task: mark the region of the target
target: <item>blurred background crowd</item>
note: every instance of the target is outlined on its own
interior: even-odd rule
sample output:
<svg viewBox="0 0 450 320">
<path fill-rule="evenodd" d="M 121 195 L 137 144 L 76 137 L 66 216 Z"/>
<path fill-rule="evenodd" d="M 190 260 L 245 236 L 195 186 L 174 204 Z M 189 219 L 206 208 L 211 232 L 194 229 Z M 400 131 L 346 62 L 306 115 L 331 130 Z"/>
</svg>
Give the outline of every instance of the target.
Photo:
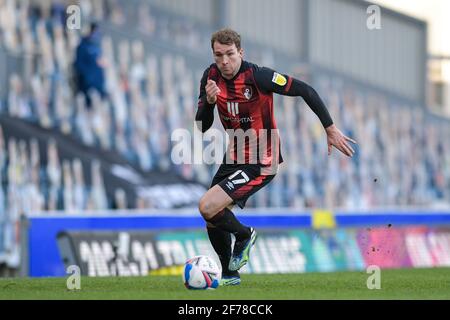
<svg viewBox="0 0 450 320">
<path fill-rule="evenodd" d="M 203 71 L 212 61 L 209 40 L 214 29 L 205 27 L 201 22 L 168 12 L 146 1 L 82 0 L 75 2 L 81 7 L 82 21 L 81 30 L 71 30 L 66 27 L 68 1 L 34 1 L 0 0 L 0 49 L 6 62 L 1 66 L 0 115 L 19 119 L 40 127 L 59 131 L 87 146 L 116 152 L 145 171 L 156 170 L 176 173 L 185 178 L 208 185 L 217 165 L 174 165 L 170 159 L 172 145 L 171 132 L 181 127 L 193 132 L 200 77 Z M 302 99 L 276 96 L 275 101 L 275 115 L 281 136 L 283 156 L 285 160 L 276 179 L 249 200 L 248 207 L 266 207 L 367 209 L 390 206 L 418 206 L 437 207 L 450 204 L 450 126 L 448 120 L 430 113 L 422 106 L 365 87 L 334 74 L 322 74 L 312 77 L 308 68 L 291 57 L 280 61 L 272 50 L 243 37 L 245 59 L 288 73 L 311 84 L 324 100 L 336 124 L 348 135 L 358 141 L 355 156 L 351 159 L 335 153 L 328 158 L 325 133 L 318 119 Z M 118 189 L 114 200 L 107 196 L 99 164 L 92 160 L 88 182 L 82 173 L 85 169 L 79 159 L 63 160 L 59 158 L 57 145 L 50 139 L 45 148 L 32 139 L 24 140 L 6 134 L 0 126 L 0 255 L 13 246 L 20 214 L 39 210 L 88 210 L 127 207 L 126 195 Z M 214 126 L 219 129 L 222 125 L 216 119 Z M 43 162 L 41 153 L 47 154 Z"/>
</svg>

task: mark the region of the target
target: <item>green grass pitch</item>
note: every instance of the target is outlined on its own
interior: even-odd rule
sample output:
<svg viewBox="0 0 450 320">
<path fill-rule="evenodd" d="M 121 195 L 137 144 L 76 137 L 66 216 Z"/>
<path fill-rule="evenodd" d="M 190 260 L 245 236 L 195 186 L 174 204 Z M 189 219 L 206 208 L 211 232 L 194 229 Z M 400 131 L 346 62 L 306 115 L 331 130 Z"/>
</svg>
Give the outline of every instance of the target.
<svg viewBox="0 0 450 320">
<path fill-rule="evenodd" d="M 381 270 L 381 289 L 368 289 L 366 284 L 369 276 L 365 271 L 349 272 L 256 275 L 243 274 L 241 286 L 225 287 L 220 287 L 216 290 L 198 291 L 188 290 L 184 287 L 180 276 L 117 277 L 99 278 L 81 277 L 81 290 L 69 291 L 66 286 L 66 278 L 8 278 L 0 279 L 0 299 L 104 299 L 197 300 L 234 300 L 245 299 L 258 300 L 329 299 L 450 299 L 450 268 L 434 268 L 432 269 L 403 269 Z"/>
</svg>

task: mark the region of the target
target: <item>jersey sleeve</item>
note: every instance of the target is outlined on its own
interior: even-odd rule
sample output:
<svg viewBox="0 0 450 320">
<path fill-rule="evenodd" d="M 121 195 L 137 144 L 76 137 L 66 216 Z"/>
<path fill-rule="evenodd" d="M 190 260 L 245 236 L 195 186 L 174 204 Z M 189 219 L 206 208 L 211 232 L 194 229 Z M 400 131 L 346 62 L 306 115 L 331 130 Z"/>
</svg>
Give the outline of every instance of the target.
<svg viewBox="0 0 450 320">
<path fill-rule="evenodd" d="M 204 72 L 202 78 L 200 82 L 200 91 L 198 99 L 198 103 L 197 110 L 195 118 L 197 126 L 201 126 L 200 131 L 205 132 L 212 126 L 214 119 L 214 108 L 215 104 L 208 104 L 206 97 L 206 92 L 205 87 L 208 79 L 209 69 L 211 68 L 207 68 Z"/>
<path fill-rule="evenodd" d="M 265 92 L 273 92 L 281 95 L 290 96 L 301 96 L 312 110 L 319 118 L 322 124 L 325 128 L 333 124 L 332 119 L 324 103 L 316 91 L 310 86 L 307 83 L 284 74 L 279 73 L 269 68 L 264 67 L 260 68 L 259 67 L 255 69 L 254 75 L 256 83 L 261 90 Z"/>
</svg>

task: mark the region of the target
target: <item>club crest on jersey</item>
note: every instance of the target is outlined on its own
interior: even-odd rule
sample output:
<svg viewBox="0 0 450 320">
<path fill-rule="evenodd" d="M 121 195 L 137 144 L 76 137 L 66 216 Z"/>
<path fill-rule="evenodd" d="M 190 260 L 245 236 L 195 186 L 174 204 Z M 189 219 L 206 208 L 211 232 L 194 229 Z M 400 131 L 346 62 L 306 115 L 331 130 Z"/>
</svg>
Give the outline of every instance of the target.
<svg viewBox="0 0 450 320">
<path fill-rule="evenodd" d="M 279 85 L 280 86 L 284 86 L 287 82 L 286 78 L 282 75 L 276 72 L 275 71 L 272 79 L 272 83 L 273 82 Z"/>
<path fill-rule="evenodd" d="M 248 86 L 247 86 L 243 88 L 242 91 L 243 94 L 246 99 L 249 100 L 251 99 L 253 92 L 252 88 Z"/>
</svg>

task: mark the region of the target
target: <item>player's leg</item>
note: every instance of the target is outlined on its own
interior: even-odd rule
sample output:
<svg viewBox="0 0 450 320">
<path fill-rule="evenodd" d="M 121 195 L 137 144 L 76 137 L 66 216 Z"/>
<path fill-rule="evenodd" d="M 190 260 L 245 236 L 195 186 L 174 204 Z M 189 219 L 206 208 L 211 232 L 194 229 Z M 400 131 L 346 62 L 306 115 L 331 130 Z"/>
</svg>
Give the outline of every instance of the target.
<svg viewBox="0 0 450 320">
<path fill-rule="evenodd" d="M 219 184 L 209 189 L 201 199 L 199 206 L 199 210 L 205 220 L 210 224 L 222 230 L 233 234 L 238 241 L 249 237 L 251 232 L 249 228 L 241 224 L 232 211 L 228 208 L 234 201 L 224 190 Z"/>
<path fill-rule="evenodd" d="M 218 256 L 222 267 L 222 272 L 224 273 L 228 272 L 228 264 L 231 257 L 231 246 L 232 242 L 230 233 L 218 228 L 211 224 L 207 222 L 207 228 L 208 236 L 212 245 Z"/>
<path fill-rule="evenodd" d="M 212 224 L 208 222 L 207 227 L 208 236 L 212 245 L 218 256 L 222 267 L 222 278 L 220 284 L 225 286 L 234 285 L 239 285 L 241 281 L 240 276 L 238 271 L 230 271 L 228 268 L 231 257 L 232 251 L 232 244 L 231 233 L 228 232 L 216 227 Z M 227 207 L 231 210 L 232 206 Z"/>
<path fill-rule="evenodd" d="M 218 171 L 222 173 L 218 176 L 223 179 L 208 191 L 201 200 L 199 208 L 205 220 L 220 229 L 234 234 L 236 239 L 228 269 L 232 271 L 237 271 L 247 263 L 249 259 L 250 250 L 256 240 L 256 231 L 252 228 L 242 225 L 235 216 L 232 211 L 225 207 L 228 203 L 236 203 L 243 209 L 246 202 L 249 197 L 270 182 L 274 176 L 261 176 L 260 166 L 248 165 L 237 166 L 223 167 Z"/>
<path fill-rule="evenodd" d="M 221 285 L 239 285 L 241 281 L 238 270 L 229 271 L 229 262 L 231 258 L 232 249 L 231 246 L 232 242 L 231 237 L 232 232 L 236 239 L 247 239 L 250 235 L 250 229 L 240 223 L 231 210 L 233 199 L 225 193 L 221 187 L 216 184 L 200 199 L 199 210 L 206 221 L 208 234 L 210 241 L 220 260 L 222 267 L 222 278 Z M 217 183 L 218 180 L 222 178 L 219 171 L 218 178 L 213 178 L 213 184 Z"/>
<path fill-rule="evenodd" d="M 249 233 L 247 237 L 241 239 L 237 238 L 234 245 L 232 256 L 230 260 L 229 266 L 229 270 L 238 270 L 244 266 L 249 260 L 250 251 L 255 243 L 257 236 L 257 234 L 254 228 L 249 228 Z M 249 178 L 245 185 L 241 186 L 236 190 L 230 194 L 230 195 L 241 208 L 244 208 L 245 204 L 249 197 L 268 184 L 274 177 L 274 175 L 267 176 L 265 175 L 257 175 Z"/>
<path fill-rule="evenodd" d="M 235 171 L 230 166 L 222 165 L 218 170 L 211 183 L 210 189 L 200 201 L 200 211 L 207 222 L 207 232 L 211 243 L 219 258 L 222 268 L 222 276 L 221 285 L 236 285 L 240 284 L 240 277 L 238 271 L 230 271 L 228 268 L 231 257 L 232 249 L 232 245 L 231 232 L 215 226 L 214 224 L 207 221 L 225 205 L 234 201 L 220 189 L 220 192 L 214 192 L 218 189 L 213 187 L 228 176 Z M 230 204 L 227 208 L 231 211 L 234 205 Z"/>
</svg>

